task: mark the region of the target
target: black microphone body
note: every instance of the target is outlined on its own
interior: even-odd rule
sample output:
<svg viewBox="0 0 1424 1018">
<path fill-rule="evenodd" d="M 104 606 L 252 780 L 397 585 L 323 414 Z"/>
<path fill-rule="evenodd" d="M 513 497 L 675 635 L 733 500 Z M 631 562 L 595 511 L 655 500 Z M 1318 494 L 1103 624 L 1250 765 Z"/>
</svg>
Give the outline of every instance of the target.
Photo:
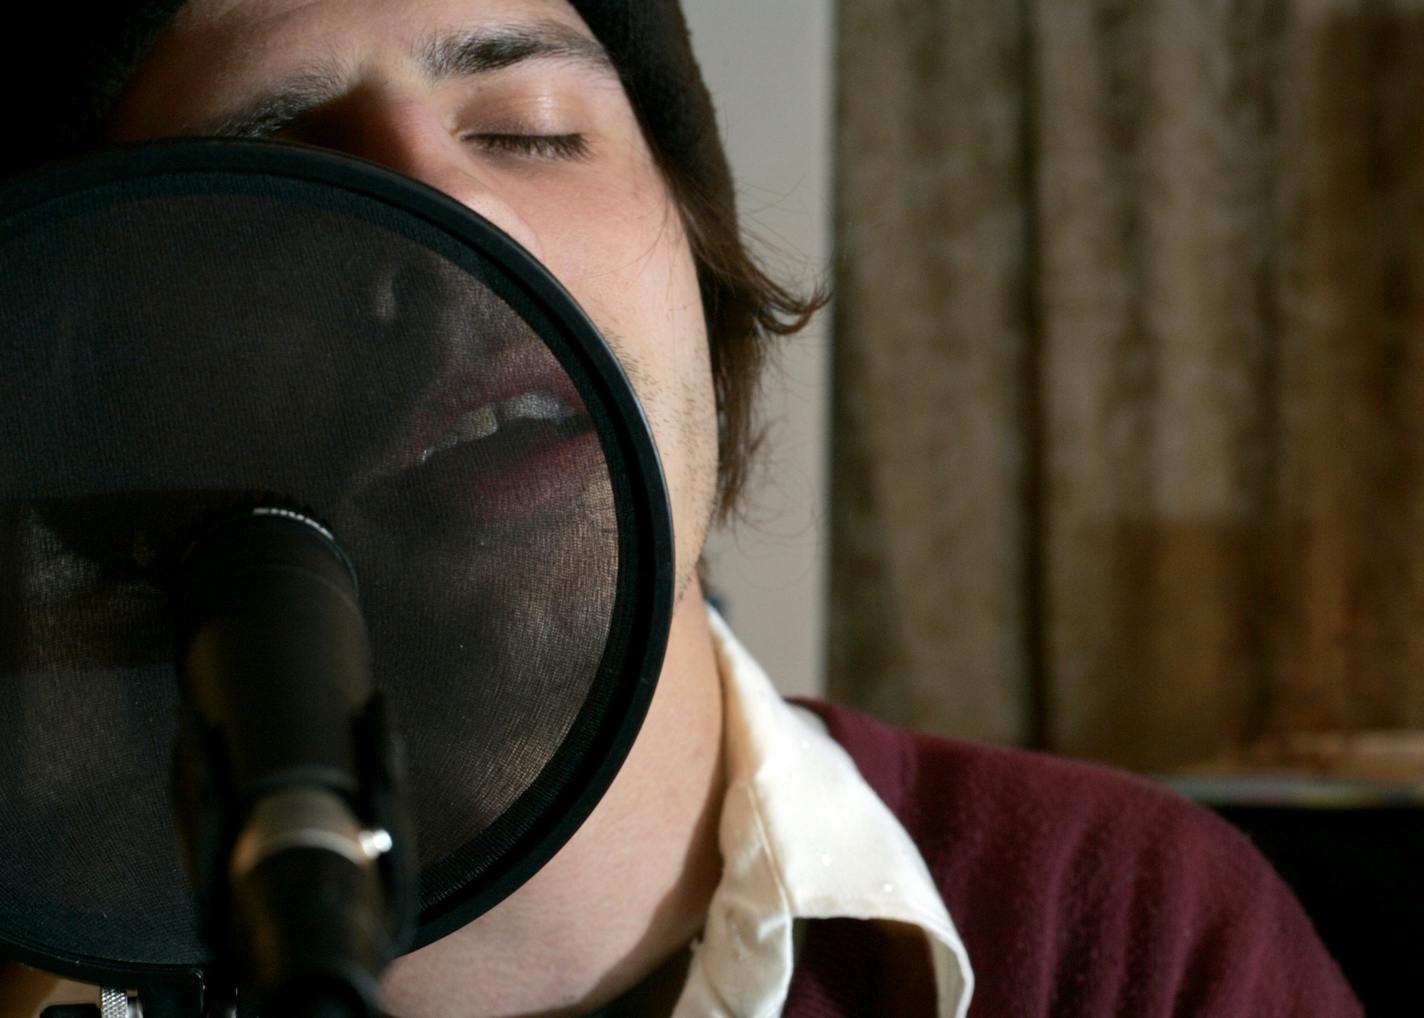
<svg viewBox="0 0 1424 1018">
<path fill-rule="evenodd" d="M 197 539 L 182 563 L 178 600 L 178 672 L 185 709 L 175 759 L 175 796 L 205 930 L 220 967 L 265 1018 L 367 1016 L 378 1014 L 376 990 L 380 970 L 398 952 L 409 925 L 409 850 L 395 794 L 394 750 L 372 679 L 368 636 L 350 563 L 330 533 L 301 512 L 261 507 L 226 520 Z"/>
</svg>

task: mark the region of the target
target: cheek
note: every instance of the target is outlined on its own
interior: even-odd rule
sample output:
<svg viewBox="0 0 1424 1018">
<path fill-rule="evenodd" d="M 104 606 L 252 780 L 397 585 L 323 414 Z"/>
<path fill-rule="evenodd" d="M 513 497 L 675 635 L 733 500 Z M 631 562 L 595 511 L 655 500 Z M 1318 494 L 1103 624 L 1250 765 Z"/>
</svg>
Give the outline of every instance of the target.
<svg viewBox="0 0 1424 1018">
<path fill-rule="evenodd" d="M 684 590 L 700 553 L 714 505 L 718 450 L 716 411 L 705 324 L 695 267 L 679 216 L 659 183 L 655 201 L 635 201 L 591 215 L 587 204 L 557 223 L 552 216 L 542 223 L 541 242 L 551 271 L 562 281 L 604 334 L 622 364 L 648 416 L 670 488 L 677 539 L 678 591 Z"/>
<path fill-rule="evenodd" d="M 706 374 L 706 338 L 696 274 L 680 219 L 659 180 L 637 181 L 631 184 L 584 190 L 563 200 L 550 201 L 548 195 L 529 211 L 547 267 L 564 284 L 604 332 L 630 345 L 632 356 L 647 362 L 682 362 L 689 371 L 698 363 Z"/>
<path fill-rule="evenodd" d="M 665 405 L 659 409 L 692 418 L 699 427 L 711 397 L 711 377 L 704 320 L 695 270 L 678 221 L 674 217 L 628 246 L 585 277 L 593 317 L 613 341 L 617 354 L 641 373 L 654 391 L 639 394 Z"/>
<path fill-rule="evenodd" d="M 716 460 L 716 417 L 705 325 L 695 266 L 678 212 L 651 163 L 639 163 L 602 177 L 603 183 L 553 195 L 545 190 L 540 201 L 523 205 L 522 211 L 537 231 L 548 269 L 564 284 L 605 335 L 627 371 L 651 419 L 662 454 L 674 482 L 696 501 Z"/>
</svg>

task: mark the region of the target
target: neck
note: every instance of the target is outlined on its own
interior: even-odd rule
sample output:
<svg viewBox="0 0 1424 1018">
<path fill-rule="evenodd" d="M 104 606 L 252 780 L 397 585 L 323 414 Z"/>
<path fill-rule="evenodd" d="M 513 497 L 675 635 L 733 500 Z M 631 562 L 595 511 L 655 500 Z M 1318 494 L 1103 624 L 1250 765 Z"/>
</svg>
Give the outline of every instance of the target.
<svg viewBox="0 0 1424 1018">
<path fill-rule="evenodd" d="M 505 902 L 466 927 L 396 962 L 383 983 L 386 1010 L 400 1018 L 470 1018 L 474 1016 L 572 1015 L 602 1006 L 642 981 L 680 951 L 701 928 L 721 870 L 716 833 L 723 787 L 721 685 L 700 589 L 693 580 L 674 615 L 667 657 L 647 720 L 618 777 L 591 816 L 555 858 Z"/>
</svg>

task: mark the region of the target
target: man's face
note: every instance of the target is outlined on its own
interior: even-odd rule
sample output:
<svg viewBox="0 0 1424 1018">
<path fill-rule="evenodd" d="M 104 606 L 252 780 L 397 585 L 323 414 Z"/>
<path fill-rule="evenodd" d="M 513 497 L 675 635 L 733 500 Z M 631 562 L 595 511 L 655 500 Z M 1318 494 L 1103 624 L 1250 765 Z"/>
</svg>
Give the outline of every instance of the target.
<svg viewBox="0 0 1424 1018">
<path fill-rule="evenodd" d="M 437 187 L 495 223 L 530 250 L 568 288 L 612 344 L 649 414 L 671 491 L 677 539 L 679 592 L 693 573 L 711 512 L 715 481 L 716 425 L 704 323 L 695 271 L 682 225 L 615 72 L 586 26 L 565 0 L 193 0 L 189 1 L 148 54 L 110 122 L 111 140 L 216 134 L 281 137 L 371 159 Z"/>
</svg>

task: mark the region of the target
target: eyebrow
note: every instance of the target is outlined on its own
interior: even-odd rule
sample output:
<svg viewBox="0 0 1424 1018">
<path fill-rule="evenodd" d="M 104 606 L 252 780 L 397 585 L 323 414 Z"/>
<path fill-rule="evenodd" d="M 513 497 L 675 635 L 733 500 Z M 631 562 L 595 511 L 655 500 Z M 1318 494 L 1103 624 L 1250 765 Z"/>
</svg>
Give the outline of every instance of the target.
<svg viewBox="0 0 1424 1018">
<path fill-rule="evenodd" d="M 602 71 L 613 71 L 611 59 L 599 42 L 561 23 L 541 21 L 527 24 L 478 29 L 462 34 L 435 38 L 422 47 L 418 55 L 421 64 L 434 81 L 495 71 L 533 58 L 556 58 L 585 64 Z"/>
<path fill-rule="evenodd" d="M 536 59 L 561 60 L 585 65 L 600 72 L 618 74 L 602 44 L 566 25 L 548 20 L 528 23 L 489 26 L 431 38 L 415 49 L 415 60 L 433 83 L 493 72 Z M 220 119 L 201 125 L 201 133 L 223 137 L 249 137 L 275 134 L 298 117 L 340 97 L 349 87 L 345 73 L 333 63 L 293 76 L 268 89 Z"/>
</svg>

